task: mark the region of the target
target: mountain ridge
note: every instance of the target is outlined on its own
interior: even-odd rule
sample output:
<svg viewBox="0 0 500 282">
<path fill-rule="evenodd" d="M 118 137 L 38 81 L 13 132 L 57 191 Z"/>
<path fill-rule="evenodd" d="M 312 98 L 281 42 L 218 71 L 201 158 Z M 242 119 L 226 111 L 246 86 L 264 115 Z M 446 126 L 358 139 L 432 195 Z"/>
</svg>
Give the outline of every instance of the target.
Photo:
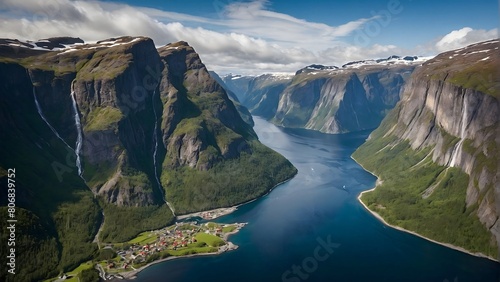
<svg viewBox="0 0 500 282">
<path fill-rule="evenodd" d="M 341 67 L 320 65 L 318 64 L 307 66 L 299 70 L 293 75 L 277 75 L 267 74 L 245 80 L 240 76 L 227 75 L 224 81 L 233 86 L 233 91 L 246 89 L 244 94 L 237 94 L 242 102 L 253 114 L 261 116 L 280 126 L 311 129 L 327 133 L 343 133 L 376 128 L 387 112 L 394 107 L 399 98 L 401 88 L 413 70 L 428 59 L 427 57 L 409 56 L 404 57 L 392 56 L 385 59 L 358 61 L 349 63 Z"/>
</svg>

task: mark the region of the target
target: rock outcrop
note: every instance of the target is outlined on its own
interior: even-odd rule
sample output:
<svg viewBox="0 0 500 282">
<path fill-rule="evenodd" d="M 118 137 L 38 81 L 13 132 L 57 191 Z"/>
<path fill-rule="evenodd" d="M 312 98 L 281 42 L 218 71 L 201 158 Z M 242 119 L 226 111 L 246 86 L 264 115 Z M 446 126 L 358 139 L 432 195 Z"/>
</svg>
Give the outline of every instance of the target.
<svg viewBox="0 0 500 282">
<path fill-rule="evenodd" d="M 270 120 L 276 113 L 280 99 L 281 94 L 290 83 L 293 77 L 290 75 L 282 75 L 264 74 L 249 81 L 247 92 L 245 94 L 243 104 L 248 107 L 252 114 L 263 117 Z"/>
</svg>

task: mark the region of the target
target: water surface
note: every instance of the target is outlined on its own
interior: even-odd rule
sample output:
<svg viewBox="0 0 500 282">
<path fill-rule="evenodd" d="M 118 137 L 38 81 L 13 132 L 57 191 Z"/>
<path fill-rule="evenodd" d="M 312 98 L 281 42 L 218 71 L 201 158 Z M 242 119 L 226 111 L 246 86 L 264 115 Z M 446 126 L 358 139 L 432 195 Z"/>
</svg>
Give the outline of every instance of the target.
<svg viewBox="0 0 500 282">
<path fill-rule="evenodd" d="M 136 282 L 157 281 L 235 281 L 288 281 L 292 282 L 309 281 L 500 281 L 500 264 L 443 247 L 412 235 L 385 226 L 364 209 L 357 200 L 358 193 L 374 186 L 376 178 L 364 170 L 349 157 L 367 137 L 369 132 L 340 135 L 329 135 L 303 130 L 281 129 L 258 117 L 254 117 L 256 132 L 263 143 L 285 156 L 298 168 L 298 175 L 290 181 L 276 188 L 270 194 L 240 208 L 236 212 L 216 220 L 224 223 L 245 222 L 250 223 L 238 233 L 230 237 L 231 241 L 240 246 L 237 250 L 221 255 L 179 259 L 154 265 L 139 273 Z"/>
</svg>

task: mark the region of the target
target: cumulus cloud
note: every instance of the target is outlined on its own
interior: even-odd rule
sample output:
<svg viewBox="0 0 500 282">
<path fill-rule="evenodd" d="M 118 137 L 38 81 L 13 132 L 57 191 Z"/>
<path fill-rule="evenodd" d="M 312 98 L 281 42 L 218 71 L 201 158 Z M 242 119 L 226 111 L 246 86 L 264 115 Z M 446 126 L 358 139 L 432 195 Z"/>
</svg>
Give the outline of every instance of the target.
<svg viewBox="0 0 500 282">
<path fill-rule="evenodd" d="M 288 71 L 292 72 L 304 65 L 321 61 L 318 52 L 332 45 L 338 37 L 346 36 L 364 24 L 368 19 L 360 19 L 335 27 L 320 23 L 311 22 L 284 14 L 267 10 L 267 1 L 237 2 L 226 5 L 220 10 L 219 17 L 214 19 L 142 7 L 135 7 L 115 2 L 56 0 L 47 2 L 43 0 L 3 0 L 0 4 L 1 37 L 33 40 L 58 36 L 78 36 L 89 42 L 124 35 L 142 35 L 151 37 L 157 45 L 163 45 L 167 43 L 182 40 L 189 42 L 201 55 L 207 66 L 218 71 L 238 68 L 247 72 Z"/>
<path fill-rule="evenodd" d="M 358 19 L 336 26 L 313 22 L 270 10 L 268 2 L 264 0 L 259 0 L 248 2 L 234 2 L 214 7 L 219 17 L 209 18 L 144 7 L 137 7 L 115 2 L 71 0 L 0 0 L 0 37 L 34 40 L 43 38 L 59 36 L 77 36 L 89 42 L 125 35 L 135 36 L 140 35 L 151 37 L 158 46 L 181 40 L 186 41 L 196 49 L 209 69 L 224 73 L 230 72 L 249 74 L 258 74 L 266 72 L 293 72 L 300 68 L 313 63 L 339 65 L 350 61 L 371 58 L 380 58 L 395 54 L 401 55 L 414 54 L 393 45 L 380 45 L 362 46 L 350 45 L 342 42 L 344 37 L 353 35 L 376 17 Z M 473 30 L 468 27 L 451 33 L 431 44 L 433 52 L 460 47 L 467 44 L 497 36 L 497 31 Z"/>
<path fill-rule="evenodd" d="M 435 45 L 436 49 L 440 52 L 442 52 L 460 48 L 475 43 L 487 40 L 492 39 L 498 38 L 498 29 L 484 30 L 475 30 L 469 27 L 464 27 L 464 28 L 457 30 L 452 31 L 441 38 Z"/>
</svg>

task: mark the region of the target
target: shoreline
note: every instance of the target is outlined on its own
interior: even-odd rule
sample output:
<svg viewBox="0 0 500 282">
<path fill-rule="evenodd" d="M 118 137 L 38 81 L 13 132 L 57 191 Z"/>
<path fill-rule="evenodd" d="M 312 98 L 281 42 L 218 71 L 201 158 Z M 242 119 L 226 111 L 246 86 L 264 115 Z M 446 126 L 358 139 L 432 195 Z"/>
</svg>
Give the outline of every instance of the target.
<svg viewBox="0 0 500 282">
<path fill-rule="evenodd" d="M 211 256 L 220 255 L 220 251 L 215 253 L 206 253 L 194 254 L 182 256 L 172 256 L 154 261 L 137 269 L 132 270 L 127 272 L 119 273 L 116 274 L 121 276 L 126 280 L 132 280 L 138 278 L 135 276 L 145 269 L 153 265 L 167 261 L 177 259 L 194 257 L 203 256 Z M 108 281 L 118 281 L 116 277 Z M 238 247 L 235 244 L 236 248 Z"/>
<path fill-rule="evenodd" d="M 233 243 L 228 240 L 229 236 L 238 233 L 244 226 L 249 223 L 239 223 L 237 228 L 233 231 L 225 233 L 223 239 L 226 243 L 226 245 L 219 247 L 217 252 L 209 253 L 200 253 L 181 256 L 171 256 L 151 262 L 137 269 L 134 269 L 130 271 L 116 274 L 122 276 L 126 280 L 131 280 L 135 279 L 140 272 L 153 265 L 171 260 L 178 259 L 195 257 L 206 256 L 215 256 L 234 250 L 238 249 L 239 246 Z M 118 281 L 116 277 L 109 281 Z"/>
<path fill-rule="evenodd" d="M 376 212 L 371 210 L 361 199 L 364 193 L 368 193 L 373 191 L 384 182 L 376 175 L 364 167 L 359 163 L 351 156 L 352 161 L 353 160 L 365 170 L 377 178 L 376 183 L 374 187 L 368 190 L 363 191 L 359 194 L 357 198 L 359 203 L 373 216 L 385 225 L 392 228 L 418 237 L 436 244 L 458 251 L 471 255 L 475 257 L 488 259 L 495 262 L 500 263 L 500 262 L 492 257 L 486 255 L 482 253 L 474 253 L 463 248 L 449 243 L 440 242 L 430 238 L 424 236 L 414 231 L 408 230 L 396 225 L 389 224 L 381 215 Z"/>
<path fill-rule="evenodd" d="M 147 264 L 137 269 L 132 270 L 127 272 L 117 274 L 121 276 L 126 280 L 131 280 L 135 279 L 137 274 L 150 266 L 171 260 L 177 259 L 194 257 L 201 256 L 214 256 L 219 255 L 228 251 L 235 250 L 239 247 L 228 240 L 229 236 L 233 235 L 239 232 L 247 223 L 243 223 L 243 225 L 235 230 L 224 234 L 224 239 L 230 247 L 230 248 L 224 251 L 218 251 L 214 253 L 208 253 L 194 254 L 183 256 L 173 256 L 162 259 L 157 260 Z M 274 189 L 283 184 L 291 180 L 298 174 L 298 170 L 292 177 L 278 183 L 272 187 L 264 194 L 254 199 L 229 207 L 223 208 L 219 208 L 211 210 L 201 212 L 197 212 L 184 215 L 176 216 L 176 221 L 179 220 L 195 216 L 200 216 L 202 213 L 213 212 L 221 210 L 226 213 L 217 216 L 210 219 L 212 220 L 229 214 L 237 210 L 238 207 L 248 204 L 264 197 L 270 194 Z M 109 281 L 119 281 L 119 278 L 114 278 Z"/>
<path fill-rule="evenodd" d="M 235 211 L 241 206 L 251 203 L 264 197 L 270 194 L 274 189 L 283 184 L 293 179 L 297 174 L 296 172 L 293 176 L 288 179 L 287 179 L 276 184 L 272 187 L 264 194 L 255 198 L 239 204 L 227 207 L 218 208 L 210 210 L 203 211 L 190 213 L 188 214 L 176 216 L 175 220 L 177 221 L 191 217 L 200 217 L 206 220 L 213 220 L 220 217 L 233 213 Z M 214 213 L 218 211 L 222 211 L 220 212 L 222 213 L 214 217 L 207 219 L 202 217 L 201 214 L 204 213 Z"/>
</svg>

